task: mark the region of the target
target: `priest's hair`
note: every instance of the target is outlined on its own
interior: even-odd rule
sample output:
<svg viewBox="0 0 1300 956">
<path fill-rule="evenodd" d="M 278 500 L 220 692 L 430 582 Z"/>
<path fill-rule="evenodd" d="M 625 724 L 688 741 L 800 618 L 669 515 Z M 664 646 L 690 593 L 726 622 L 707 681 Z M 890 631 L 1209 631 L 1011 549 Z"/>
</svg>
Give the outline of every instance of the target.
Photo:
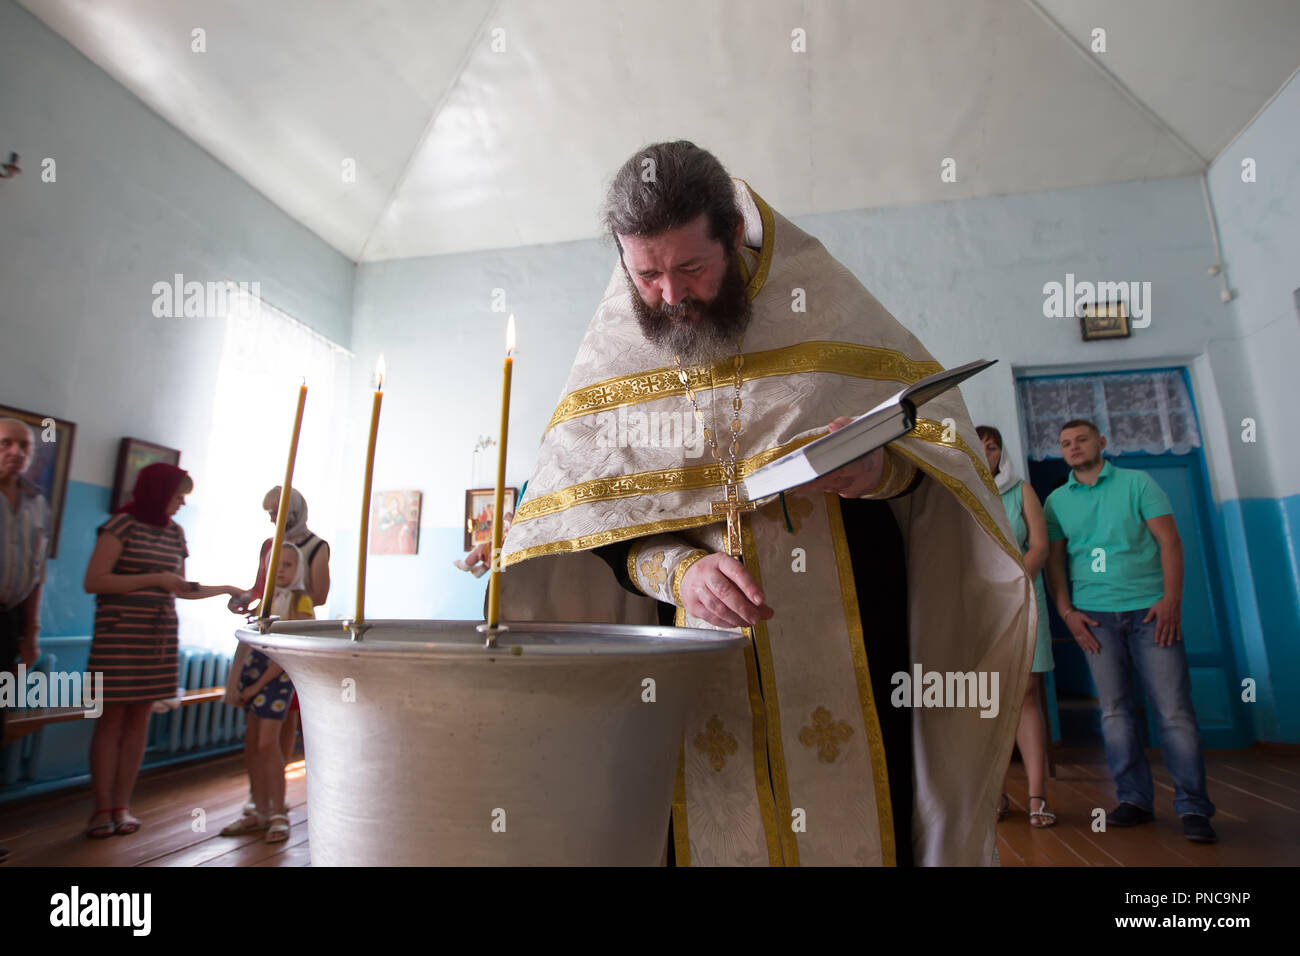
<svg viewBox="0 0 1300 956">
<path fill-rule="evenodd" d="M 620 167 L 609 187 L 602 209 L 603 222 L 621 252 L 618 235 L 655 236 L 690 223 L 704 213 L 708 218 L 710 238 L 730 245 L 742 216 L 735 202 L 733 183 L 725 168 L 712 154 L 686 140 L 652 144 L 639 150 Z"/>
</svg>

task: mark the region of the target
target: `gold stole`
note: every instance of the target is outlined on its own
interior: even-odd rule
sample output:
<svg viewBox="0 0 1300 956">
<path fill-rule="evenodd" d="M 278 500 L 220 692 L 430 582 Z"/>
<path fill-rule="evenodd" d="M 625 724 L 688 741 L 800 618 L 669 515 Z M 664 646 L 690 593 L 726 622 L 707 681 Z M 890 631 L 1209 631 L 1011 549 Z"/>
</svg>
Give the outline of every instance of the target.
<svg viewBox="0 0 1300 956">
<path fill-rule="evenodd" d="M 832 864 L 895 865 L 893 826 L 882 738 L 862 638 L 862 625 L 838 496 L 795 492 L 786 496 L 793 535 L 787 530 L 779 499 L 743 519 L 745 565 L 756 578 L 776 616 L 754 628 L 753 643 L 712 675 L 687 718 L 673 809 L 676 858 L 679 865 L 828 865 Z M 678 625 L 710 627 L 678 609 Z"/>
</svg>

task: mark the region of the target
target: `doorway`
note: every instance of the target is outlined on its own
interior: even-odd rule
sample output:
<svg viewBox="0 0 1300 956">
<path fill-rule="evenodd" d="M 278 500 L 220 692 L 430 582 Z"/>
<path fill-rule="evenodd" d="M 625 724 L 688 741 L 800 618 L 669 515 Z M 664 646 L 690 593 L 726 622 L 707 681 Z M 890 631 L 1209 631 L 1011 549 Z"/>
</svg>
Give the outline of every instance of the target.
<svg viewBox="0 0 1300 956">
<path fill-rule="evenodd" d="M 1075 417 L 1094 421 L 1107 439 L 1106 457 L 1117 467 L 1145 470 L 1168 495 L 1184 550 L 1184 582 L 1181 615 L 1195 710 L 1204 748 L 1238 748 L 1250 744 L 1249 726 L 1242 708 L 1223 591 L 1220 556 L 1215 552 L 1211 530 L 1212 511 L 1209 481 L 1192 392 L 1185 368 L 1023 378 L 1016 383 L 1028 444 L 1028 480 L 1042 500 L 1066 482 L 1069 470 L 1060 455 L 1057 438 L 1061 424 Z M 1085 656 L 1048 600 L 1055 669 L 1044 682 L 1051 738 L 1066 745 L 1101 746 L 1100 707 Z M 1132 681 L 1144 713 L 1148 747 L 1160 745 L 1154 715 L 1146 705 L 1136 673 Z"/>
</svg>

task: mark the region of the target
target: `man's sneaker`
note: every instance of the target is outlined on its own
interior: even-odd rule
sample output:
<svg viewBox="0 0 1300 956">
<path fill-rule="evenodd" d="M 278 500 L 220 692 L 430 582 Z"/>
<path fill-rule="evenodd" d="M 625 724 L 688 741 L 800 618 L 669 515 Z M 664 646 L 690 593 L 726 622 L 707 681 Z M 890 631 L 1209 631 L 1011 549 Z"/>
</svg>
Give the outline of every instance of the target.
<svg viewBox="0 0 1300 956">
<path fill-rule="evenodd" d="M 1153 821 L 1154 813 L 1150 810 L 1146 810 L 1129 803 L 1121 802 L 1116 808 L 1107 814 L 1107 826 L 1129 827 Z"/>
<path fill-rule="evenodd" d="M 1190 814 L 1182 817 L 1184 838 L 1194 842 L 1211 843 L 1217 842 L 1217 835 L 1210 823 L 1208 818 L 1202 815 Z"/>
</svg>

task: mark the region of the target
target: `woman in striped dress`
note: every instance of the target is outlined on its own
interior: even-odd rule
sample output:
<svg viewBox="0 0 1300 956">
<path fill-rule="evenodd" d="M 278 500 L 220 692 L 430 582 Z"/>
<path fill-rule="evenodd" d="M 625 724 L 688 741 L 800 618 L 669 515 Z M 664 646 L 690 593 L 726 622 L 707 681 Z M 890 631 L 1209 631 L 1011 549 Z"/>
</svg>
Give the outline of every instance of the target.
<svg viewBox="0 0 1300 956">
<path fill-rule="evenodd" d="M 175 696 L 178 679 L 178 631 L 174 597 L 194 599 L 239 592 L 232 586 L 204 586 L 184 580 L 184 564 L 188 553 L 182 528 L 171 519 L 194 486 L 185 470 L 159 462 L 140 470 L 131 500 L 100 527 L 84 580 L 85 591 L 96 594 L 97 607 L 88 671 L 104 675 L 103 713 L 96 722 L 91 748 L 91 776 L 97 807 L 86 832 L 91 838 L 133 833 L 141 826 L 127 807 L 143 757 L 152 702 Z"/>
</svg>

